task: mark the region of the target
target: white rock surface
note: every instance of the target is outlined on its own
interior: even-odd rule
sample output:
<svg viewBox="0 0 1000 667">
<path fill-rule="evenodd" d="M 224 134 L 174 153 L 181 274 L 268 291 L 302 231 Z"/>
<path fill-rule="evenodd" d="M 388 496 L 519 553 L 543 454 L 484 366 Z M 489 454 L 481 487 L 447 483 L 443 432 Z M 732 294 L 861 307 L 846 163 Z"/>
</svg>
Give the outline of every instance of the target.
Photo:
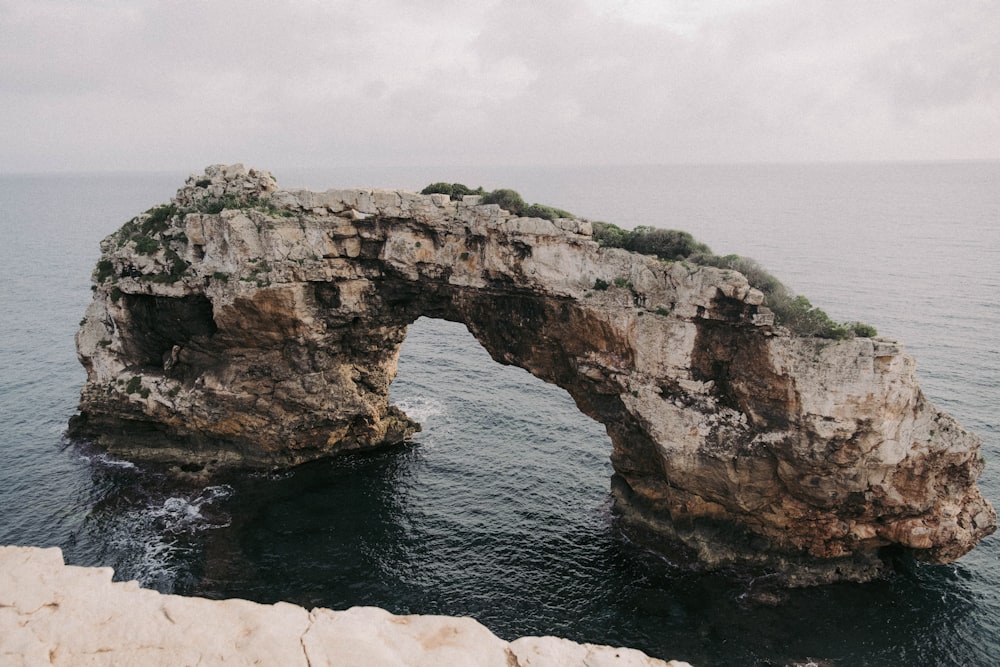
<svg viewBox="0 0 1000 667">
<path fill-rule="evenodd" d="M 68 666 L 141 665 L 146 667 L 196 665 L 273 665 L 285 667 L 360 666 L 371 667 L 418 666 L 547 667 L 585 665 L 590 667 L 639 666 L 683 667 L 689 663 L 653 659 L 636 650 L 576 643 L 555 637 L 524 637 L 508 644 L 471 618 L 436 616 L 396 616 L 379 608 L 355 607 L 342 612 L 319 608 L 309 611 L 288 603 L 265 605 L 239 599 L 213 600 L 167 595 L 140 588 L 136 582 L 112 582 L 113 569 L 65 566 L 59 548 L 0 546 L 0 665 L 9 666 L 63 665 Z"/>
</svg>

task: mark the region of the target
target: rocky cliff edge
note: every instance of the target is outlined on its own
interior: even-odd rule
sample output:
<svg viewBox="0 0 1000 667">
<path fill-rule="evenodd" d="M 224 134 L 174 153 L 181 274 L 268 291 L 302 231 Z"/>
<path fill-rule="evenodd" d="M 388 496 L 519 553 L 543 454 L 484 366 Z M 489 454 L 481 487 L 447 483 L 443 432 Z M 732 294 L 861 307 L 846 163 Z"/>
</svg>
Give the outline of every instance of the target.
<svg viewBox="0 0 1000 667">
<path fill-rule="evenodd" d="M 655 660 L 634 649 L 581 644 L 555 637 L 524 637 L 508 643 L 471 618 L 438 616 L 397 616 L 378 608 L 358 607 L 339 612 L 321 608 L 310 610 L 287 603 L 265 605 L 239 599 L 215 600 L 167 595 L 141 588 L 134 582 L 112 582 L 113 569 L 65 566 L 59 548 L 0 547 L 0 663 L 13 666 L 144 665 L 240 665 L 406 667 L 452 665 L 475 667 L 566 667 L 589 664 L 593 667 L 691 667 L 685 662 Z"/>
</svg>

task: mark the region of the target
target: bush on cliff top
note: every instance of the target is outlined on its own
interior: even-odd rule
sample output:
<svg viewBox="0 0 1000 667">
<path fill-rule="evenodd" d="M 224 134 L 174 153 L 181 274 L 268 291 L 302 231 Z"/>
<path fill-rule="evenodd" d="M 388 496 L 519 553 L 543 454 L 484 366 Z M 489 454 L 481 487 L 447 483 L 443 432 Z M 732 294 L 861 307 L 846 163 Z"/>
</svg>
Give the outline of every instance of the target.
<svg viewBox="0 0 1000 667">
<path fill-rule="evenodd" d="M 644 254 L 654 255 L 664 260 L 685 260 L 696 264 L 737 271 L 746 277 L 750 285 L 764 293 L 764 304 L 774 312 L 776 323 L 786 327 L 795 334 L 840 340 L 852 337 L 873 337 L 877 335 L 876 328 L 864 323 L 836 323 L 821 309 L 812 305 L 806 297 L 793 294 L 775 277 L 754 260 L 734 254 L 722 256 L 714 255 L 708 246 L 697 241 L 687 232 L 642 226 L 629 231 L 609 223 L 593 222 L 593 238 L 604 247 L 617 247 Z"/>
<path fill-rule="evenodd" d="M 632 230 L 625 230 L 611 223 L 592 222 L 593 238 L 601 245 L 607 247 L 616 247 L 644 254 L 654 255 L 665 260 L 676 260 L 689 259 L 695 256 L 712 255 L 708 246 L 695 240 L 689 232 L 656 228 L 649 226 L 640 226 Z"/>
<path fill-rule="evenodd" d="M 421 194 L 448 194 L 451 200 L 458 201 L 462 199 L 465 195 L 485 195 L 485 190 L 481 187 L 474 189 L 460 183 L 450 183 L 438 182 L 427 186 L 421 192 Z"/>
<path fill-rule="evenodd" d="M 676 260 L 685 259 L 695 255 L 712 253 L 708 246 L 695 240 L 689 232 L 656 228 L 649 226 L 639 226 L 629 232 L 609 223 L 595 222 L 593 226 L 593 238 L 602 245 L 610 247 L 618 247 L 643 254 L 653 255 L 666 260 Z"/>
<path fill-rule="evenodd" d="M 519 193 L 511 189 L 502 188 L 487 192 L 481 187 L 474 189 L 460 183 L 452 183 L 438 182 L 427 185 L 420 194 L 448 194 L 452 200 L 460 200 L 466 195 L 477 195 L 481 196 L 480 204 L 495 204 L 515 215 L 525 217 L 533 217 L 551 220 L 558 218 L 575 218 L 573 214 L 565 210 L 536 203 L 528 205 L 523 199 Z"/>
</svg>

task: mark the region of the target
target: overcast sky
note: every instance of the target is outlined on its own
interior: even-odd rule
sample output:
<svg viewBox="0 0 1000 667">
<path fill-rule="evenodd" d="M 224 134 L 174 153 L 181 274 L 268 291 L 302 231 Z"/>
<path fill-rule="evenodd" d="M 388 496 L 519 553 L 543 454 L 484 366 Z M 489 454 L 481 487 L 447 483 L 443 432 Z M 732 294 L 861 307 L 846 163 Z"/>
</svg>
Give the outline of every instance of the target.
<svg viewBox="0 0 1000 667">
<path fill-rule="evenodd" d="M 0 171 L 195 170 L 214 162 L 242 162 L 266 168 L 359 165 L 513 165 L 975 159 L 1000 159 L 1000 1 L 694 0 L 433 0 L 297 1 L 0 0 Z"/>
</svg>

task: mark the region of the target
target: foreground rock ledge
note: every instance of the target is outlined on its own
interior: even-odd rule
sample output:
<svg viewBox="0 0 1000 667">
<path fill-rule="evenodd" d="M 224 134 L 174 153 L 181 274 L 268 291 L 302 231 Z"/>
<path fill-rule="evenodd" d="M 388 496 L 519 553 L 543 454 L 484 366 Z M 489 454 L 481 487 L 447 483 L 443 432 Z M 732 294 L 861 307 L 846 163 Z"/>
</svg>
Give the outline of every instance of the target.
<svg viewBox="0 0 1000 667">
<path fill-rule="evenodd" d="M 401 442 L 418 427 L 387 399 L 407 325 L 422 315 L 462 322 L 498 362 L 517 365 L 569 392 L 582 412 L 605 425 L 613 443 L 614 489 L 620 513 L 656 539 L 665 536 L 709 566 L 749 564 L 786 572 L 792 584 L 872 579 L 902 552 L 933 563 L 957 559 L 996 527 L 996 514 L 974 484 L 983 466 L 979 439 L 926 401 L 914 377 L 915 361 L 890 340 L 861 338 L 843 341 L 796 337 L 776 326 L 759 293 L 739 273 L 597 247 L 586 220 L 518 218 L 473 196 L 456 203 L 445 196 L 381 190 L 281 190 L 269 173 L 236 166 L 210 166 L 203 176 L 192 176 L 169 204 L 136 218 L 102 242 L 94 296 L 77 336 L 77 349 L 88 376 L 71 429 L 128 458 L 177 462 L 192 470 L 230 465 L 280 467 L 338 453 Z"/>
<path fill-rule="evenodd" d="M 141 588 L 134 582 L 112 583 L 113 569 L 65 566 L 59 548 L 0 547 L 0 663 L 7 665 L 252 665 L 296 666 L 357 665 L 367 667 L 461 665 L 490 667 L 625 666 L 691 667 L 685 662 L 654 660 L 638 650 L 581 644 L 554 637 L 526 637 L 507 643 L 471 618 L 436 616 L 395 616 L 381 609 L 356 607 L 342 612 L 319 608 L 310 611 L 288 603 L 265 605 L 239 599 L 213 600 L 167 595 Z"/>
</svg>

